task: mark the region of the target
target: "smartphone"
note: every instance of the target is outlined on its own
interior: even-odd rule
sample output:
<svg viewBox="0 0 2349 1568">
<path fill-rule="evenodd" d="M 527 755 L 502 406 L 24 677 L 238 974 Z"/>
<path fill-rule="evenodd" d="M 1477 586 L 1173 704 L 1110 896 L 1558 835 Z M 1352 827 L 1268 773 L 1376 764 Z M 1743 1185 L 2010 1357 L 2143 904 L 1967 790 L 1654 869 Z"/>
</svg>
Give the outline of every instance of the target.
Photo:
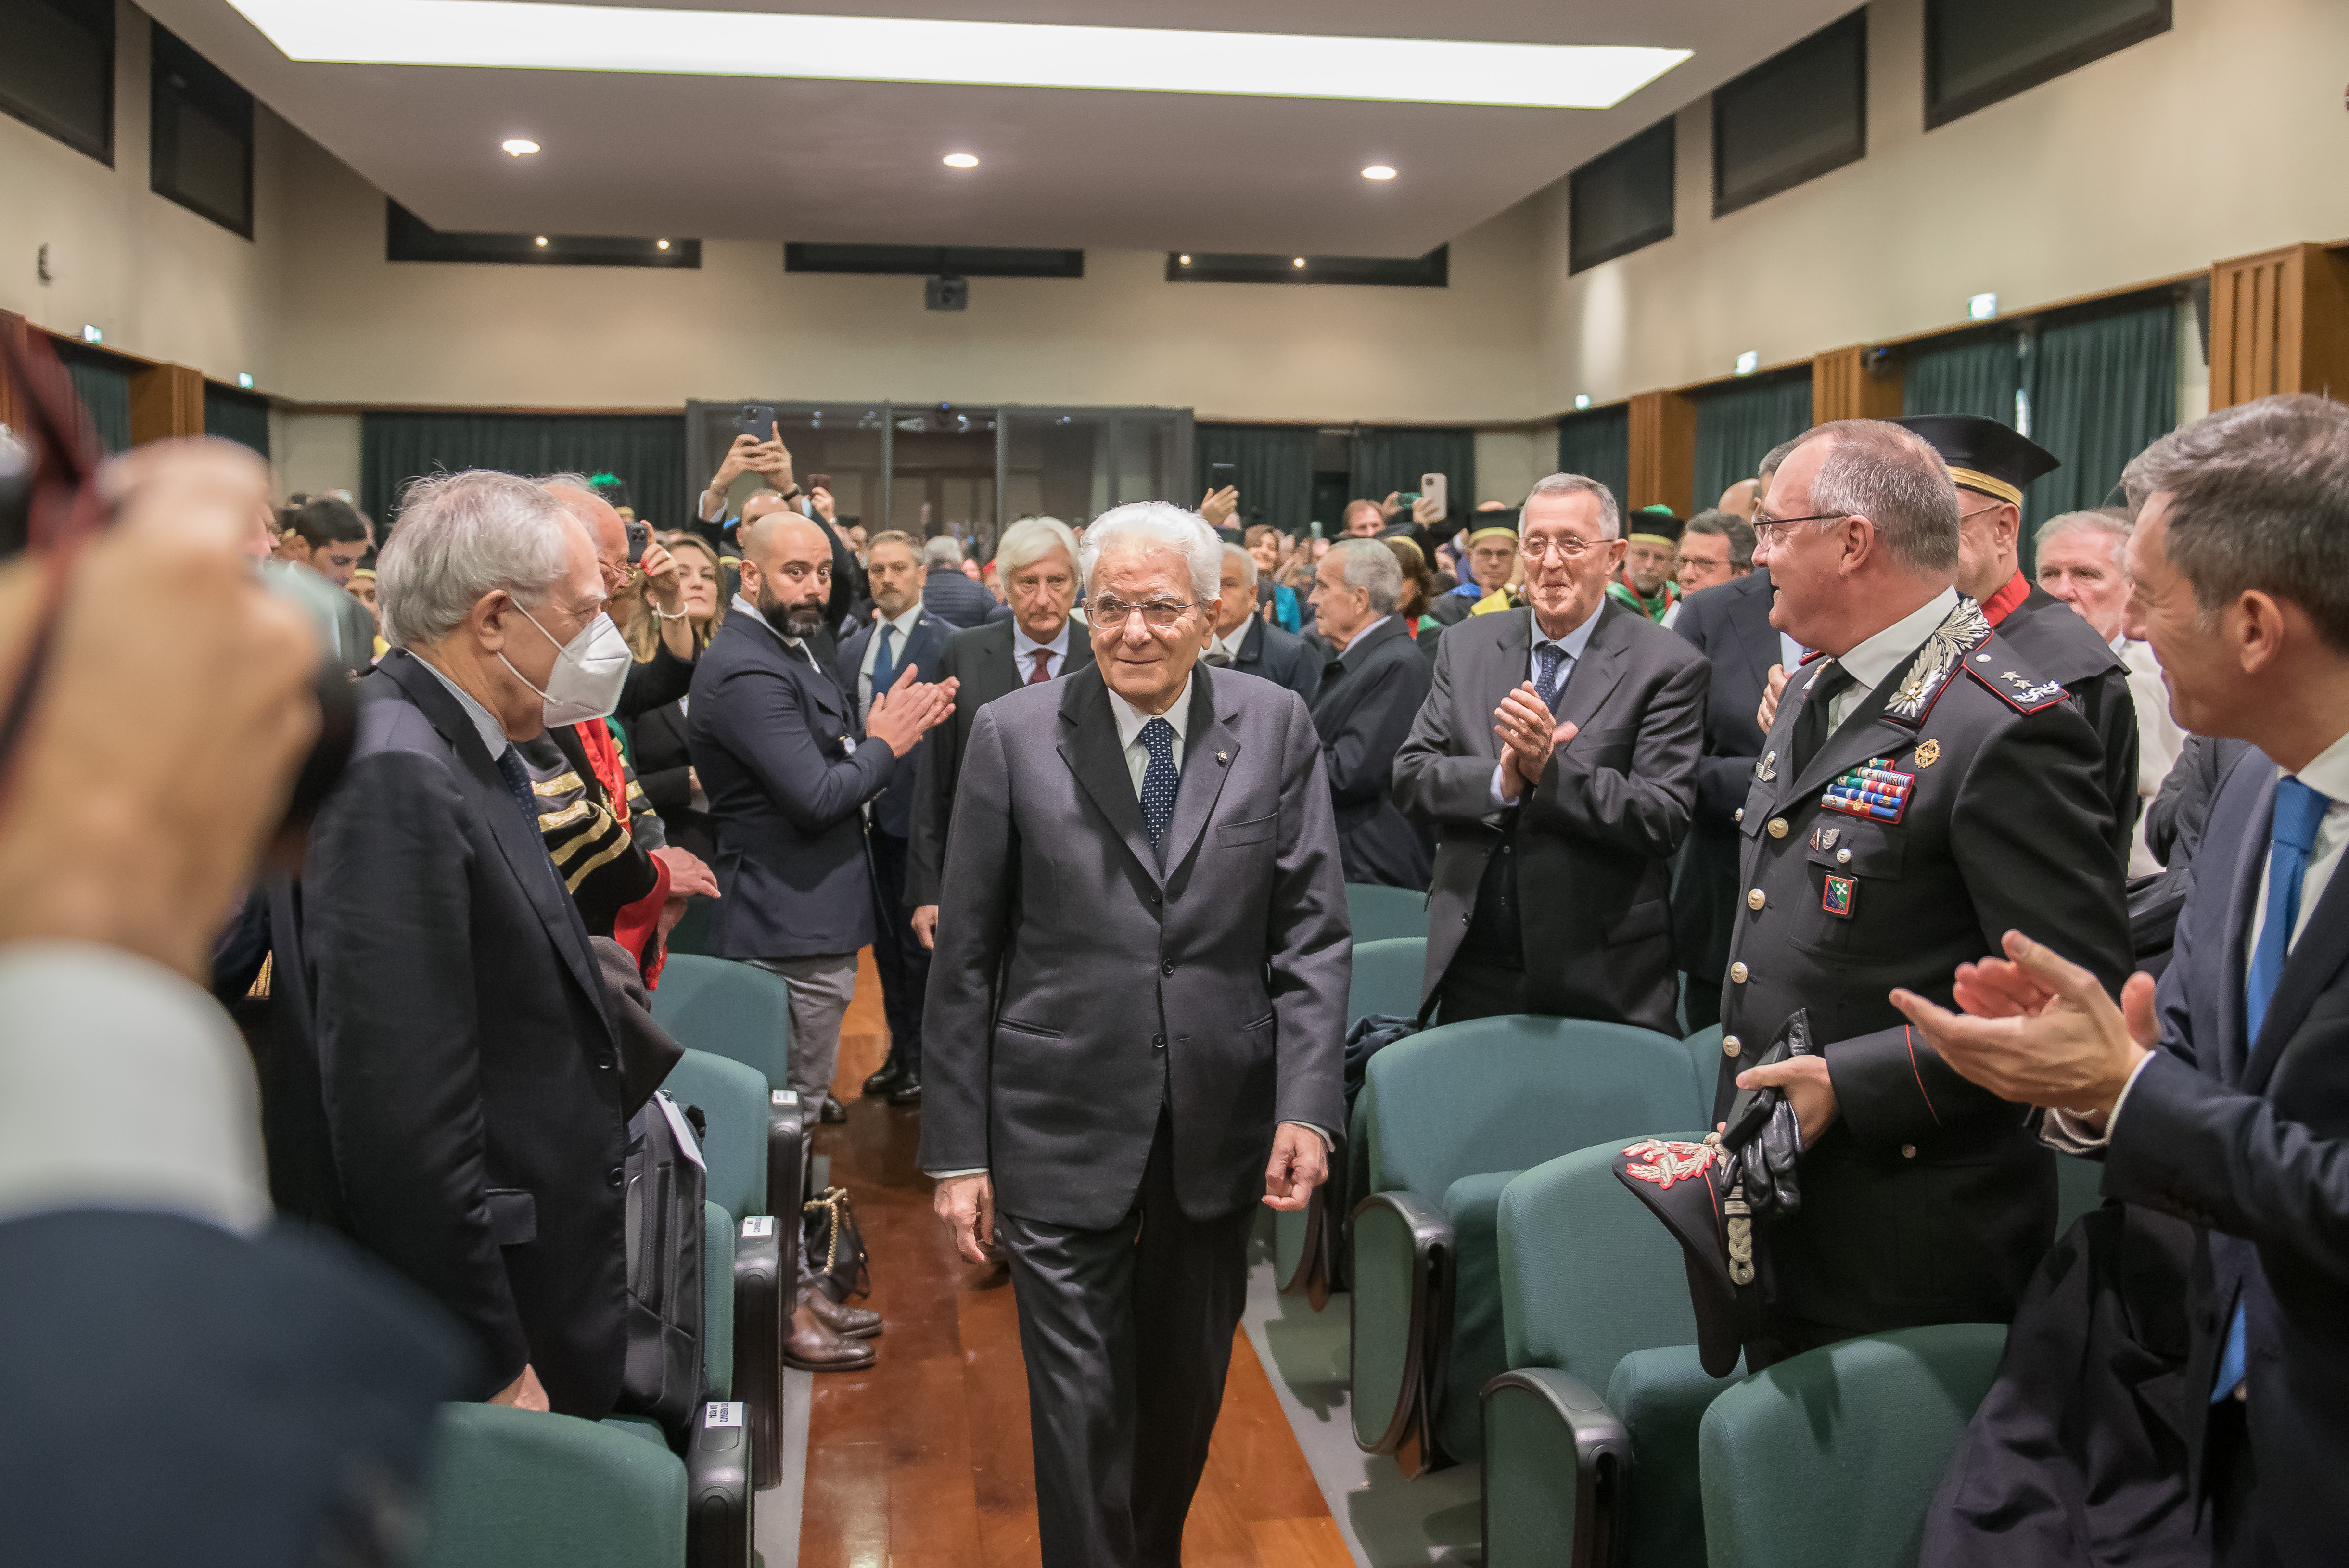
<svg viewBox="0 0 2349 1568">
<path fill-rule="evenodd" d="M 631 566 L 640 563 L 651 539 L 651 528 L 648 523 L 626 519 L 624 524 L 627 541 L 627 561 Z"/>
<path fill-rule="evenodd" d="M 1237 484 L 1237 466 L 1231 463 L 1212 463 L 1208 465 L 1207 489 L 1210 494 L 1226 488 L 1236 488 Z"/>
<path fill-rule="evenodd" d="M 1446 476 L 1441 473 L 1426 473 L 1422 476 L 1422 495 L 1433 502 L 1437 520 L 1443 520 L 1448 513 L 1448 488 Z"/>
<path fill-rule="evenodd" d="M 1322 537 L 1322 523 L 1316 519 L 1309 523 L 1309 538 L 1317 540 Z"/>
<path fill-rule="evenodd" d="M 764 441 L 773 438 L 777 433 L 775 413 L 772 406 L 750 404 L 743 406 L 737 425 L 738 434 L 751 436 L 754 439 Z"/>
</svg>

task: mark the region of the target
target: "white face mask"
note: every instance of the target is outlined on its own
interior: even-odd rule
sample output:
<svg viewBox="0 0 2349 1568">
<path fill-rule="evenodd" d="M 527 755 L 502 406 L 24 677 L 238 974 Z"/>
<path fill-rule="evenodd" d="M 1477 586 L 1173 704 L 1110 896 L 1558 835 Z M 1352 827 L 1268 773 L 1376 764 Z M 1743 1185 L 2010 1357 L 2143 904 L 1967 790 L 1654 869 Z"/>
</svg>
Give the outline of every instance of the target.
<svg viewBox="0 0 2349 1568">
<path fill-rule="evenodd" d="M 553 727 L 608 717 L 616 710 L 634 657 L 624 637 L 609 615 L 601 612 L 568 645 L 561 645 L 545 688 L 537 687 L 500 654 L 509 671 L 543 698 L 544 724 Z M 515 605 L 551 643 L 554 639 L 528 611 Z"/>
</svg>

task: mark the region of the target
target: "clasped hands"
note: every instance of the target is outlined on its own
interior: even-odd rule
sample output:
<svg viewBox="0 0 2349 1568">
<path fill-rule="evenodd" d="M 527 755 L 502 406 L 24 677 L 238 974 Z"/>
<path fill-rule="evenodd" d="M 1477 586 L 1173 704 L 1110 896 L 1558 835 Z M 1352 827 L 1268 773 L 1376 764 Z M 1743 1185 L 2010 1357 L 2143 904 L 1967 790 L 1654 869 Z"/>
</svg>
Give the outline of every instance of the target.
<svg viewBox="0 0 2349 1568">
<path fill-rule="evenodd" d="M 1576 723 L 1558 724 L 1528 681 L 1508 694 L 1495 713 L 1495 733 L 1502 747 L 1500 789 L 1503 799 L 1514 803 L 1538 782 L 1557 749 L 1568 744 L 1579 731 Z"/>
<path fill-rule="evenodd" d="M 933 683 L 916 682 L 918 666 L 905 665 L 886 691 L 874 694 L 865 723 L 866 737 L 884 740 L 898 758 L 905 756 L 928 730 L 951 716 L 958 681 L 953 678 Z"/>
</svg>

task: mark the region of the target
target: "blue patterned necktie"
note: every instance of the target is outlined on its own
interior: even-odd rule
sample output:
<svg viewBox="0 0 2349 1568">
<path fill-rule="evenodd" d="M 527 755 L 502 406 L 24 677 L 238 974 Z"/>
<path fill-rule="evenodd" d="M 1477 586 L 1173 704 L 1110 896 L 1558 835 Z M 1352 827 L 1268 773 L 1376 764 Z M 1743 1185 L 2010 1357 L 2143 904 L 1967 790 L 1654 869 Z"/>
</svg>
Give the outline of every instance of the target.
<svg viewBox="0 0 2349 1568">
<path fill-rule="evenodd" d="M 1159 843 L 1173 816 L 1179 782 L 1179 772 L 1173 758 L 1174 727 L 1164 717 L 1152 717 L 1143 727 L 1138 737 L 1149 754 L 1143 782 L 1141 803 L 1149 836 L 1154 847 Z"/>
<path fill-rule="evenodd" d="M 510 793 L 523 816 L 526 824 L 534 837 L 540 832 L 535 794 L 517 748 L 510 744 L 496 757 L 496 767 Z"/>
<path fill-rule="evenodd" d="M 870 680 L 872 694 L 874 697 L 884 696 L 895 677 L 895 666 L 892 643 L 896 630 L 894 625 L 884 622 L 878 632 L 878 647 L 873 664 Z"/>
<path fill-rule="evenodd" d="M 1557 711 L 1558 700 L 1567 674 L 1570 671 L 1571 662 L 1563 648 L 1553 643 L 1545 643 L 1536 646 L 1535 655 L 1540 666 L 1536 680 L 1537 694 L 1554 717 Z"/>
<path fill-rule="evenodd" d="M 2302 888 L 2319 827 L 2333 801 L 2292 777 L 2279 779 L 2274 797 L 2266 901 L 2245 984 L 2245 1051 L 2255 1047 L 2285 965 L 2300 913 Z M 2231 1394 L 2246 1376 L 2245 1313 L 2239 1301 L 2230 1324 L 2210 1399 L 2215 1403 Z"/>
</svg>

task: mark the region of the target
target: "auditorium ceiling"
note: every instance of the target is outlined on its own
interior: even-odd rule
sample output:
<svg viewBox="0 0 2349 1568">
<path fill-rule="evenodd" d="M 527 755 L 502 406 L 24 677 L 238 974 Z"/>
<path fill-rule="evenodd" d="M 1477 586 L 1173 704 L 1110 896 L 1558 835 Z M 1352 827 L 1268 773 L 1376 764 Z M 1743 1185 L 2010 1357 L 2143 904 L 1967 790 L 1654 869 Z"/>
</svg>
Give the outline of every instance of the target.
<svg viewBox="0 0 2349 1568">
<path fill-rule="evenodd" d="M 1412 257 L 1446 242 L 1852 8 L 1850 0 L 1166 0 L 1154 5 L 1075 0 L 827 0 L 791 6 L 756 0 L 635 0 L 612 7 L 657 27 L 662 70 L 635 68 L 646 56 L 597 42 L 647 37 L 576 5 L 531 0 L 141 0 L 143 6 L 288 120 L 438 229 L 848 242 L 1120 248 Z M 769 74 L 732 75 L 730 18 L 711 12 L 1056 25 L 1088 32 L 940 39 L 906 34 L 904 51 L 841 27 L 825 78 L 783 76 L 792 55 L 746 18 L 742 65 Z M 1299 70 L 1248 71 L 1270 48 L 1234 39 L 1147 38 L 1142 50 L 1119 50 L 1113 27 L 1309 36 L 1330 45 L 1281 43 Z M 1423 46 L 1433 40 L 1609 47 L 1607 55 L 1484 60 Z M 996 83 L 1103 78 L 1196 80 L 1203 92 Z M 1604 108 L 1413 98 L 1612 99 Z M 864 73 L 970 76 L 963 82 L 854 79 Z M 381 63 L 409 58 L 497 58 L 494 65 Z M 309 56 L 291 59 L 248 15 Z M 500 150 L 517 139 L 541 149 L 520 158 Z M 947 154 L 977 157 L 977 168 L 947 168 Z M 1342 39 L 1405 41 L 1359 51 Z M 1247 94 L 1213 90 L 1252 75 Z"/>
</svg>

